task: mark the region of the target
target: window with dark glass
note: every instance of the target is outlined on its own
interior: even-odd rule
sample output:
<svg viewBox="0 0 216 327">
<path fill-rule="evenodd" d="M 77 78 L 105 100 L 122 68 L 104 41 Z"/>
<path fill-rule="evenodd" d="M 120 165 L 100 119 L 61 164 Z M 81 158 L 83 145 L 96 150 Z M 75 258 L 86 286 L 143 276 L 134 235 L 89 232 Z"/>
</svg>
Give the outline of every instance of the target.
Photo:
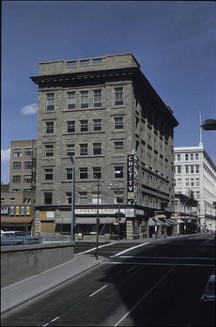
<svg viewBox="0 0 216 327">
<path fill-rule="evenodd" d="M 22 156 L 22 149 L 14 149 L 13 152 L 14 157 L 18 157 Z"/>
<path fill-rule="evenodd" d="M 48 168 L 44 169 L 44 180 L 48 181 L 49 180 L 53 180 L 53 169 L 51 168 Z"/>
<path fill-rule="evenodd" d="M 123 141 L 114 141 L 115 153 L 122 153 L 124 149 L 124 145 Z"/>
<path fill-rule="evenodd" d="M 52 200 L 53 196 L 51 192 L 45 192 L 44 195 L 44 204 L 52 204 Z"/>
<path fill-rule="evenodd" d="M 123 123 L 123 117 L 114 117 L 115 127 L 115 129 L 123 129 L 124 128 Z"/>
<path fill-rule="evenodd" d="M 32 161 L 25 161 L 24 164 L 24 169 L 32 169 Z"/>
<path fill-rule="evenodd" d="M 45 145 L 45 157 L 52 157 L 54 154 L 54 146 L 52 145 Z"/>
<path fill-rule="evenodd" d="M 80 155 L 88 155 L 88 144 L 80 144 Z"/>
<path fill-rule="evenodd" d="M 81 98 L 81 108 L 88 108 L 88 91 L 82 91 L 80 92 Z"/>
<path fill-rule="evenodd" d="M 93 155 L 98 155 L 102 153 L 101 144 L 102 143 L 93 143 Z"/>
<path fill-rule="evenodd" d="M 72 194 L 71 192 L 66 192 L 65 195 L 65 203 L 67 204 L 71 204 Z"/>
<path fill-rule="evenodd" d="M 116 87 L 114 88 L 115 96 L 115 105 L 123 105 L 123 87 Z"/>
<path fill-rule="evenodd" d="M 13 175 L 12 179 L 13 183 L 20 183 L 21 181 L 21 175 Z"/>
<path fill-rule="evenodd" d="M 92 170 L 93 179 L 101 179 L 102 174 L 101 171 L 101 167 L 93 167 Z"/>
<path fill-rule="evenodd" d="M 123 166 L 115 166 L 114 168 L 115 174 L 115 178 L 123 178 L 124 176 L 123 171 L 124 173 L 123 168 Z"/>
<path fill-rule="evenodd" d="M 86 131 L 88 131 L 88 120 L 80 120 L 80 130 L 81 132 Z"/>
<path fill-rule="evenodd" d="M 75 131 L 75 121 L 67 121 L 67 132 L 70 133 L 74 133 Z"/>
<path fill-rule="evenodd" d="M 13 170 L 20 170 L 21 168 L 21 162 L 13 162 Z"/>
<path fill-rule="evenodd" d="M 72 168 L 66 168 L 66 179 L 68 180 L 72 180 Z"/>
<path fill-rule="evenodd" d="M 33 154 L 33 149 L 31 148 L 25 148 L 25 155 L 28 156 L 32 156 Z"/>
<path fill-rule="evenodd" d="M 69 92 L 67 93 L 68 97 L 67 99 L 68 103 L 68 109 L 74 109 L 76 107 L 76 103 L 75 92 Z"/>
<path fill-rule="evenodd" d="M 82 204 L 86 204 L 87 202 L 88 197 L 87 196 L 87 192 L 83 191 L 85 192 L 79 192 L 79 203 Z"/>
<path fill-rule="evenodd" d="M 27 183 L 32 183 L 32 175 L 24 175 L 24 182 Z"/>
<path fill-rule="evenodd" d="M 100 119 L 93 119 L 93 125 L 94 131 L 98 131 L 102 130 L 102 120 Z"/>
<path fill-rule="evenodd" d="M 88 179 L 88 168 L 84 167 L 86 168 L 80 168 L 79 171 L 80 179 Z"/>
<path fill-rule="evenodd" d="M 47 134 L 51 134 L 54 133 L 54 122 L 47 122 L 45 123 L 46 125 L 46 132 Z"/>
<path fill-rule="evenodd" d="M 46 110 L 49 111 L 54 110 L 54 93 L 50 93 L 46 94 Z"/>
<path fill-rule="evenodd" d="M 99 90 L 94 90 L 94 107 L 101 107 L 102 105 L 102 93 L 101 89 L 97 89 Z"/>
<path fill-rule="evenodd" d="M 75 145 L 74 144 L 70 144 L 66 146 L 67 148 L 67 156 L 75 156 Z"/>
</svg>

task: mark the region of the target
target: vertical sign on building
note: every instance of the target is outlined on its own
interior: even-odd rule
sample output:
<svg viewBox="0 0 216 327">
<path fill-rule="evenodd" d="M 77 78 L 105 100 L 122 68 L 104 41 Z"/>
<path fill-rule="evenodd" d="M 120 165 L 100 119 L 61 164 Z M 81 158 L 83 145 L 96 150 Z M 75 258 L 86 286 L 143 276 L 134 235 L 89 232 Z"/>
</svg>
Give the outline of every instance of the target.
<svg viewBox="0 0 216 327">
<path fill-rule="evenodd" d="M 138 158 L 136 154 L 129 154 L 127 158 L 127 202 L 128 204 L 132 204 L 136 203 L 137 199 L 138 185 Z"/>
</svg>

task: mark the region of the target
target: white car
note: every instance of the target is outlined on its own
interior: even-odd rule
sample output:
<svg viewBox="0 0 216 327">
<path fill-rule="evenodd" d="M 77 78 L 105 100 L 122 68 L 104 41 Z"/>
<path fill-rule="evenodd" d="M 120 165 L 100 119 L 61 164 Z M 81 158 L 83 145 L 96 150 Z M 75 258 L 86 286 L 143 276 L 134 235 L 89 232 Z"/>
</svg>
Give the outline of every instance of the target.
<svg viewBox="0 0 216 327">
<path fill-rule="evenodd" d="M 215 274 L 210 276 L 206 286 L 204 292 L 202 296 L 201 301 L 206 302 L 215 302 L 215 295 L 216 289 L 215 285 L 216 287 L 215 280 Z"/>
</svg>

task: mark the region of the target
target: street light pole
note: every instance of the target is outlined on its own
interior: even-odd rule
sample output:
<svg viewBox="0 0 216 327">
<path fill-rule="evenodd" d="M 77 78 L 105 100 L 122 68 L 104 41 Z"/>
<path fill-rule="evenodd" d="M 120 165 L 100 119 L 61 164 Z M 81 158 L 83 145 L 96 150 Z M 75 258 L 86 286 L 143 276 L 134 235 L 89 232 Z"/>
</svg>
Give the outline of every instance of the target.
<svg viewBox="0 0 216 327">
<path fill-rule="evenodd" d="M 98 247 L 99 231 L 99 193 L 100 181 L 98 177 L 97 186 L 97 210 L 96 225 L 96 258 L 98 261 Z"/>
<path fill-rule="evenodd" d="M 74 156 L 71 156 L 70 158 L 72 165 L 72 185 L 71 202 L 71 241 L 75 241 L 74 236 L 74 230 L 75 214 L 75 171 L 74 160 Z"/>
</svg>

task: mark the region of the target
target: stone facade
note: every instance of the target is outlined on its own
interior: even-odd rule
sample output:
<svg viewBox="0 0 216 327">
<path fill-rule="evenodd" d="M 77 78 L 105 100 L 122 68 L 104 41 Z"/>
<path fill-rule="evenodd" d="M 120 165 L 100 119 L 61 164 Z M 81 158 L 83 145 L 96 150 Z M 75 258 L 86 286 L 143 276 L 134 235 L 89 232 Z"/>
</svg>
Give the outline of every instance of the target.
<svg viewBox="0 0 216 327">
<path fill-rule="evenodd" d="M 91 210 L 100 205 L 100 219 L 117 217 L 120 208 L 122 212 L 121 229 L 125 229 L 126 237 L 133 238 L 134 234 L 142 235 L 144 226 L 149 217 L 154 215 L 155 211 L 165 207 L 168 215 L 174 210 L 173 131 L 178 124 L 170 108 L 166 106 L 142 73 L 139 64 L 132 54 L 121 54 L 95 58 L 39 63 L 39 76 L 30 77 L 39 86 L 38 111 L 37 179 L 36 186 L 36 229 L 45 231 L 45 225 L 49 226 L 47 231 L 56 231 L 58 216 L 58 221 L 62 220 L 62 225 L 69 225 L 70 221 L 72 177 L 71 172 L 72 164 L 69 156 L 74 155 L 75 177 L 76 184 L 75 191 L 75 211 L 76 217 L 92 217 Z M 133 199 L 129 202 L 128 181 L 128 157 L 131 153 L 137 161 L 136 171 L 133 169 Z M 81 209 L 85 210 L 85 214 L 76 213 Z M 101 183 L 98 188 L 98 177 Z"/>
</svg>

